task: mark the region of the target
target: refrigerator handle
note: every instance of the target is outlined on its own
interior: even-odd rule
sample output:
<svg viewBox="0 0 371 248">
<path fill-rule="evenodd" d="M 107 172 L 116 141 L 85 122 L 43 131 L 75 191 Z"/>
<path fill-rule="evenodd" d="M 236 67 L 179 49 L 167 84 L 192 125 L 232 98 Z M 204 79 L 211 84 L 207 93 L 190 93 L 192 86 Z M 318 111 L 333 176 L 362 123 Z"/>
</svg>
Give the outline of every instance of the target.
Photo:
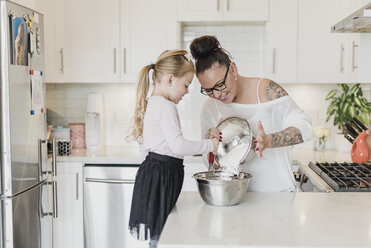
<svg viewBox="0 0 371 248">
<path fill-rule="evenodd" d="M 38 151 L 39 171 L 39 179 L 41 175 L 50 174 L 52 174 L 52 176 L 56 176 L 57 175 L 56 164 L 56 140 L 54 139 L 52 139 L 52 170 L 50 171 L 43 171 L 42 168 L 42 144 L 47 143 L 47 142 L 48 141 L 39 139 L 38 142 L 38 147 L 39 153 Z"/>
<path fill-rule="evenodd" d="M 46 183 L 42 185 L 41 189 L 40 206 L 41 217 L 52 216 L 54 217 L 52 218 L 57 218 L 58 213 L 57 212 L 57 191 L 56 193 L 57 188 L 56 181 L 51 181 L 53 182 L 46 182 Z M 42 192 L 43 186 L 50 186 L 48 185 L 52 185 L 53 191 L 53 211 L 51 212 L 44 212 L 42 202 L 42 196 L 43 196 Z"/>
<path fill-rule="evenodd" d="M 41 185 L 40 190 L 40 196 L 39 200 L 40 199 L 39 207 L 40 213 L 40 215 L 43 219 L 46 216 L 48 216 L 48 214 L 44 212 L 43 205 L 43 200 L 42 202 L 43 196 L 43 187 L 48 185 L 48 183 L 44 183 L 46 184 Z"/>
<path fill-rule="evenodd" d="M 39 178 L 41 178 L 41 176 L 47 174 L 51 174 L 51 171 L 44 171 L 42 170 L 43 160 L 42 148 L 42 144 L 46 144 L 46 140 L 38 139 L 38 158 L 39 174 Z"/>
</svg>

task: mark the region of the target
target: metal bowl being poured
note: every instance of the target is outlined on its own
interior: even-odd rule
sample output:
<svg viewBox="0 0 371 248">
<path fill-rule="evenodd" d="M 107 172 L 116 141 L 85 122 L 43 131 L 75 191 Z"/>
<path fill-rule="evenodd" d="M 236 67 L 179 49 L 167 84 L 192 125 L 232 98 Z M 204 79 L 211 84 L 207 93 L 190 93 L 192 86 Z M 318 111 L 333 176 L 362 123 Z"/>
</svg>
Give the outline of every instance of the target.
<svg viewBox="0 0 371 248">
<path fill-rule="evenodd" d="M 238 175 L 237 167 L 243 162 L 249 161 L 254 155 L 254 149 L 255 145 L 252 143 L 253 139 L 252 131 L 249 124 L 246 119 L 236 116 L 232 116 L 222 120 L 217 126 L 217 127 L 222 133 L 223 140 L 219 144 L 218 149 L 215 155 L 216 162 L 222 169 L 232 165 L 232 173 L 234 168 L 235 169 L 233 174 Z"/>
</svg>

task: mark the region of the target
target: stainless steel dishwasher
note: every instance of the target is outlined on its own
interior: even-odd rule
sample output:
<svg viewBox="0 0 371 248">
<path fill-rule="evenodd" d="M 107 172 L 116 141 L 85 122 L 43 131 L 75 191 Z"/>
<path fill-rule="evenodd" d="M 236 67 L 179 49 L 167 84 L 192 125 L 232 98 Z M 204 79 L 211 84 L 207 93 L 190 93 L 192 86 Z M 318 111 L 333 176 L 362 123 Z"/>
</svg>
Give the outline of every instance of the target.
<svg viewBox="0 0 371 248">
<path fill-rule="evenodd" d="M 128 223 L 135 177 L 139 165 L 103 164 L 86 164 L 84 168 L 84 236 L 85 248 L 100 248 L 104 247 L 115 248 L 131 248 L 148 247 L 148 242 L 144 242 L 138 241 L 131 236 L 128 229 Z"/>
</svg>

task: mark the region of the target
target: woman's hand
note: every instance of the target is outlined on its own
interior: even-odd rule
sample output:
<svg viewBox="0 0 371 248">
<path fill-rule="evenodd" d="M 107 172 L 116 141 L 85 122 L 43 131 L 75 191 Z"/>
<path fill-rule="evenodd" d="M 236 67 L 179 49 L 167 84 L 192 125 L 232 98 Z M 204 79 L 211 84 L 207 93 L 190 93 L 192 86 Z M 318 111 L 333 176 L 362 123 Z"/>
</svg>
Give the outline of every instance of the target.
<svg viewBox="0 0 371 248">
<path fill-rule="evenodd" d="M 262 153 L 265 148 L 269 148 L 270 141 L 271 137 L 270 135 L 266 135 L 263 127 L 261 123 L 261 121 L 259 121 L 258 126 L 258 132 L 256 138 L 253 142 L 256 144 L 255 151 L 259 157 L 259 158 L 263 159 L 263 157 Z"/>
<path fill-rule="evenodd" d="M 206 139 L 211 139 L 215 138 L 221 141 L 222 137 L 221 135 L 223 134 L 216 128 L 210 128 L 207 132 L 205 136 Z"/>
<path fill-rule="evenodd" d="M 207 139 L 211 139 L 213 143 L 213 153 L 215 154 L 217 151 L 219 144 L 219 143 L 222 139 L 221 132 L 216 128 L 210 128 L 207 132 L 205 136 Z"/>
</svg>

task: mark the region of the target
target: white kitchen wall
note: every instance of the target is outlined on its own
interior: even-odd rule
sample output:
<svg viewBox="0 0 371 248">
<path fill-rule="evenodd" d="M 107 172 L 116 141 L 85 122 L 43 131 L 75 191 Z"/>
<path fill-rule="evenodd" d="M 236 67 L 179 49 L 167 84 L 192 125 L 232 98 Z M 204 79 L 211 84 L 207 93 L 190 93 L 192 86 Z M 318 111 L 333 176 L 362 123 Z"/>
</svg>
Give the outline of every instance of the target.
<svg viewBox="0 0 371 248">
<path fill-rule="evenodd" d="M 86 105 L 86 95 L 94 91 L 104 95 L 105 107 L 105 119 L 106 145 L 111 146 L 136 145 L 133 143 L 127 143 L 125 137 L 129 134 L 129 130 L 133 117 L 135 102 L 135 98 L 136 84 L 47 84 L 47 110 L 48 122 L 54 126 L 61 125 L 67 127 L 69 123 L 84 122 L 84 113 Z M 337 86 L 334 84 L 282 84 L 288 93 L 294 100 L 312 119 L 313 126 L 322 125 L 330 128 L 333 136 L 336 130 L 331 123 L 325 123 L 326 115 L 326 111 L 328 104 L 324 99 L 329 91 Z M 200 85 L 195 79 L 190 88 L 190 94 L 185 97 L 178 105 L 184 136 L 191 139 L 197 139 L 200 135 L 200 118 L 202 103 L 206 98 L 199 93 Z M 362 84 L 365 96 L 371 99 L 371 84 Z M 328 144 L 330 148 L 334 147 L 332 135 Z M 312 142 L 309 142 L 303 146 L 312 146 Z"/>
</svg>

